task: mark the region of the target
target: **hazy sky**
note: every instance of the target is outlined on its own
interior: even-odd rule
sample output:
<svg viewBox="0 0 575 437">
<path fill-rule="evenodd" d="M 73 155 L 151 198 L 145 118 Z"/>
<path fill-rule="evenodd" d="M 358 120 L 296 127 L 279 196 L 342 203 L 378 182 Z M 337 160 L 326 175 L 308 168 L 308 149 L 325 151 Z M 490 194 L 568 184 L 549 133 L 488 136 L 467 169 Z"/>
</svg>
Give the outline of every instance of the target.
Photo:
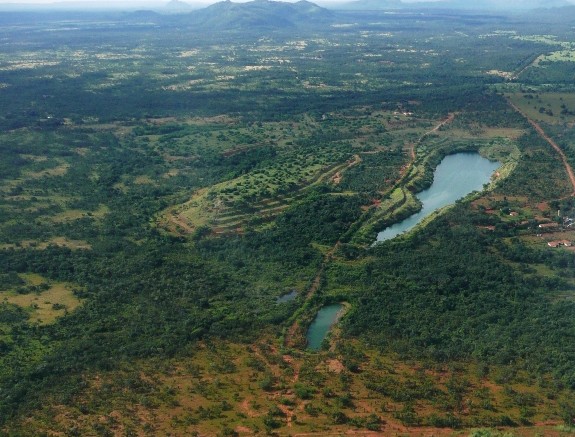
<svg viewBox="0 0 575 437">
<path fill-rule="evenodd" d="M 4 3 L 19 4 L 39 4 L 62 3 L 70 2 L 73 3 L 97 3 L 101 5 L 134 4 L 151 4 L 159 6 L 169 3 L 169 0 L 0 0 L 0 4 Z M 180 0 L 193 5 L 207 5 L 215 3 L 223 0 Z M 328 4 L 347 3 L 354 0 L 310 0 L 313 2 L 320 4 Z M 427 1 L 442 1 L 440 0 L 403 0 L 404 3 Z M 252 0 L 231 0 L 235 2 L 246 2 Z M 295 2 L 299 0 L 282 0 L 280 1 Z"/>
<path fill-rule="evenodd" d="M 47 5 L 54 4 L 61 8 L 67 4 L 86 5 L 85 7 L 92 9 L 123 9 L 141 8 L 160 9 L 171 0 L 0 0 L 0 5 L 11 5 L 8 7 L 13 8 L 19 5 L 28 6 L 32 4 L 41 5 Z M 223 0 L 179 0 L 198 8 L 200 8 Z M 322 6 L 327 6 L 348 3 L 355 0 L 309 0 Z M 519 7 L 526 2 L 530 3 L 529 0 L 500 0 L 501 4 L 512 8 Z M 446 0 L 401 0 L 405 3 L 424 2 L 438 2 Z M 252 0 L 231 0 L 234 2 L 246 2 Z M 294 2 L 299 0 L 275 0 L 279 1 Z M 494 0 L 489 0 L 489 4 L 494 4 Z M 574 5 L 575 0 L 567 0 Z M 469 0 L 471 5 L 474 0 Z"/>
</svg>

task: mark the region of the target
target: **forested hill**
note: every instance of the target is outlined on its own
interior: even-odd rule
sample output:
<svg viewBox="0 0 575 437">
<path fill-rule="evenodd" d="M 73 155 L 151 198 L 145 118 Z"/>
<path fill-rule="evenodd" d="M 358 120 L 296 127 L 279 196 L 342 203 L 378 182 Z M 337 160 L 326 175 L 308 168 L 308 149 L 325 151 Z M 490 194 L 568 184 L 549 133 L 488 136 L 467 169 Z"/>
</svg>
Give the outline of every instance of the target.
<svg viewBox="0 0 575 437">
<path fill-rule="evenodd" d="M 278 28 L 291 28 L 306 27 L 319 24 L 327 24 L 333 21 L 333 13 L 310 2 L 303 0 L 296 3 L 279 2 L 266 0 L 255 0 L 247 3 L 237 3 L 229 1 L 220 2 L 198 11 L 189 15 L 190 22 L 198 27 L 213 30 L 252 30 L 256 28 L 267 28 L 271 29 Z"/>
</svg>

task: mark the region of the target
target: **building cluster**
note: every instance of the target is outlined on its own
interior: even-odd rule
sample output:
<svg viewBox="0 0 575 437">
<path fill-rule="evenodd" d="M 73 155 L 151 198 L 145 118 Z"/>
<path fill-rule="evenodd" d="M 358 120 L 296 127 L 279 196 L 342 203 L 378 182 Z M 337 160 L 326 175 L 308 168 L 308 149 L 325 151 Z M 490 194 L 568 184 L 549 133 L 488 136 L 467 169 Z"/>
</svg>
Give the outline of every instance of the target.
<svg viewBox="0 0 575 437">
<path fill-rule="evenodd" d="M 559 240 L 557 241 L 552 241 L 548 242 L 548 246 L 553 248 L 562 247 L 560 246 L 570 247 L 572 246 L 572 242 L 568 240 Z"/>
</svg>

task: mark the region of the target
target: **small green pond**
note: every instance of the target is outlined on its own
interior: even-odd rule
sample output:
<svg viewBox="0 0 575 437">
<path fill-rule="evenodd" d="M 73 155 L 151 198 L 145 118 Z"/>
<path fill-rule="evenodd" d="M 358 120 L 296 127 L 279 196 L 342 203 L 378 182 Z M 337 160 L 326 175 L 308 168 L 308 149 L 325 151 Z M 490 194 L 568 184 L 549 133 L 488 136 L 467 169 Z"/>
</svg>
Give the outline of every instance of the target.
<svg viewBox="0 0 575 437">
<path fill-rule="evenodd" d="M 331 328 L 337 321 L 339 313 L 343 308 L 343 304 L 331 304 L 321 308 L 316 317 L 310 326 L 307 333 L 307 339 L 308 349 L 315 350 L 319 350 L 323 341 Z"/>
</svg>

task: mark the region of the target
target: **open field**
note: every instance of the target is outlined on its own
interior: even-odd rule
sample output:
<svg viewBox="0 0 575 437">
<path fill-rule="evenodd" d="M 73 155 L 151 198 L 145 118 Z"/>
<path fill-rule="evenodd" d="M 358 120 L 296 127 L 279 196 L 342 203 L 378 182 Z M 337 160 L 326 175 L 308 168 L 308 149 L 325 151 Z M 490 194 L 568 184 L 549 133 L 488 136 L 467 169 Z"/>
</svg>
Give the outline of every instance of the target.
<svg viewBox="0 0 575 437">
<path fill-rule="evenodd" d="M 525 93 L 515 93 L 508 96 L 511 100 L 515 104 L 531 118 L 538 121 L 553 125 L 562 124 L 570 125 L 575 123 L 575 93 L 563 93 L 527 92 Z"/>
<path fill-rule="evenodd" d="M 24 283 L 18 290 L 0 290 L 0 297 L 2 302 L 18 306 L 24 309 L 29 315 L 29 320 L 33 323 L 37 323 L 41 325 L 45 325 L 53 323 L 60 317 L 73 311 L 82 303 L 74 294 L 72 285 L 64 283 L 48 283 L 42 276 L 34 274 L 22 274 L 21 277 Z"/>
</svg>

